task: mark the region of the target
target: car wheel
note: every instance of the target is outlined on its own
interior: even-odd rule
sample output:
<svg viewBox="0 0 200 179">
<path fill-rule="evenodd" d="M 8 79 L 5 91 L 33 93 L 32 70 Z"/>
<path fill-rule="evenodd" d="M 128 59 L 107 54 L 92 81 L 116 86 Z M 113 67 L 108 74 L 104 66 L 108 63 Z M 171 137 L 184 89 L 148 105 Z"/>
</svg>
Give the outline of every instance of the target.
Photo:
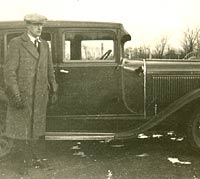
<svg viewBox="0 0 200 179">
<path fill-rule="evenodd" d="M 191 145 L 194 150 L 200 153 L 200 112 L 195 112 L 193 116 L 189 122 L 189 124 L 187 128 L 187 133 L 188 141 Z"/>
<path fill-rule="evenodd" d="M 13 143 L 11 141 L 4 137 L 0 137 L 0 158 L 4 157 L 5 156 L 10 153 L 11 149 L 13 145 Z"/>
</svg>

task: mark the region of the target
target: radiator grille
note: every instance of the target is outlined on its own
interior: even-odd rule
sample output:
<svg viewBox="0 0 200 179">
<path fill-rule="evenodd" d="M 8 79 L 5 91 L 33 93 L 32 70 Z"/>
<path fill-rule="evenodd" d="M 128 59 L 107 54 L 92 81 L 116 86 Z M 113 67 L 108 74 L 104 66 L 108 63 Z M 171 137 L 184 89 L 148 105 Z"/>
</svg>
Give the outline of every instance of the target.
<svg viewBox="0 0 200 179">
<path fill-rule="evenodd" d="M 200 76 L 198 75 L 154 75 L 153 78 L 153 101 L 158 104 L 162 104 L 162 103 L 166 104 L 170 103 L 178 98 L 191 91 L 200 87 Z"/>
</svg>

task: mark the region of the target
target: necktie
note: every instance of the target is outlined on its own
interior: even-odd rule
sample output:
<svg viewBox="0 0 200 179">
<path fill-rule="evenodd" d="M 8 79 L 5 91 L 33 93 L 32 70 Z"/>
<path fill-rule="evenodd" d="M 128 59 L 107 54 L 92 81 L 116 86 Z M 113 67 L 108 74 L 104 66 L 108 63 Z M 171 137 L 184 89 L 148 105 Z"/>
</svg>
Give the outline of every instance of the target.
<svg viewBox="0 0 200 179">
<path fill-rule="evenodd" d="M 40 43 L 38 39 L 35 39 L 34 44 L 35 47 L 40 54 Z"/>
</svg>

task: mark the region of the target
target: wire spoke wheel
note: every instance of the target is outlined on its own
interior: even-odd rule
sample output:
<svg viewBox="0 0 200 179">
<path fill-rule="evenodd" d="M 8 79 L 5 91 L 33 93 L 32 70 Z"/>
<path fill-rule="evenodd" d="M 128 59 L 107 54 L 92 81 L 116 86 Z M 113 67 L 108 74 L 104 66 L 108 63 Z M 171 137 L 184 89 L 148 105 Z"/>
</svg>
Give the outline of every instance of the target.
<svg viewBox="0 0 200 179">
<path fill-rule="evenodd" d="M 189 143 L 190 143 L 194 150 L 198 151 L 200 154 L 200 112 L 196 112 L 189 124 L 188 127 L 188 135 Z"/>
</svg>

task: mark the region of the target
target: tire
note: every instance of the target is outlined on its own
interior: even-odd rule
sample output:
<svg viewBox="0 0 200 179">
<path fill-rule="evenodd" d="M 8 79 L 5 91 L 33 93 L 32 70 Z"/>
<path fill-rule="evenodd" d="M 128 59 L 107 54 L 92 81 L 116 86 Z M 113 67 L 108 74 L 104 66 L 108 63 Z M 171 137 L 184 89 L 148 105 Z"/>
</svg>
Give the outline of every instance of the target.
<svg viewBox="0 0 200 179">
<path fill-rule="evenodd" d="M 187 127 L 187 135 L 188 141 L 190 144 L 193 150 L 194 150 L 199 153 L 200 153 L 200 112 L 199 110 L 195 112 L 194 113 L 194 114 L 189 122 L 188 126 Z"/>
</svg>

